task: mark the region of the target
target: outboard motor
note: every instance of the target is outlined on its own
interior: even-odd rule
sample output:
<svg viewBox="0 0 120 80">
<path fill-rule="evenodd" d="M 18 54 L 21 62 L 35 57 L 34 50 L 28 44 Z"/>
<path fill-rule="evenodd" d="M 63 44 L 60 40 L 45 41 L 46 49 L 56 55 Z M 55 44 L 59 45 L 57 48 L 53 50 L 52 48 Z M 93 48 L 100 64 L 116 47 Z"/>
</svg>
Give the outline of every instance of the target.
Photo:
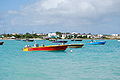
<svg viewBox="0 0 120 80">
<path fill-rule="evenodd" d="M 34 47 L 39 47 L 39 44 L 34 44 Z"/>
<path fill-rule="evenodd" d="M 29 45 L 25 45 L 25 48 L 32 47 Z"/>
</svg>

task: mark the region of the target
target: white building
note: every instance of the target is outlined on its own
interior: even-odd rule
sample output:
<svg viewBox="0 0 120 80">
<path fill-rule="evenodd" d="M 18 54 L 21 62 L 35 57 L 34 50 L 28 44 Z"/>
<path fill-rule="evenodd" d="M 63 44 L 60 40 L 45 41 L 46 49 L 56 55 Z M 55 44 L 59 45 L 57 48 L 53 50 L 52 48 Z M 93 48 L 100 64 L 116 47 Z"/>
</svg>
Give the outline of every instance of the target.
<svg viewBox="0 0 120 80">
<path fill-rule="evenodd" d="M 101 34 L 96 35 L 99 37 L 97 38 L 102 38 L 104 36 Z"/>
<path fill-rule="evenodd" d="M 52 33 L 48 33 L 48 37 L 57 37 L 57 34 L 55 33 L 50 32 Z"/>
<path fill-rule="evenodd" d="M 92 35 L 87 35 L 87 38 L 92 38 Z"/>
<path fill-rule="evenodd" d="M 62 37 L 60 38 L 65 39 L 67 36 L 67 34 L 62 34 Z"/>
<path fill-rule="evenodd" d="M 70 34 L 79 34 L 77 32 L 73 32 Z"/>
<path fill-rule="evenodd" d="M 17 38 L 13 36 L 9 38 L 14 39 Z"/>
<path fill-rule="evenodd" d="M 12 35 L 19 35 L 19 33 L 12 33 Z"/>
<path fill-rule="evenodd" d="M 119 36 L 119 34 L 112 34 L 112 36 Z"/>
</svg>

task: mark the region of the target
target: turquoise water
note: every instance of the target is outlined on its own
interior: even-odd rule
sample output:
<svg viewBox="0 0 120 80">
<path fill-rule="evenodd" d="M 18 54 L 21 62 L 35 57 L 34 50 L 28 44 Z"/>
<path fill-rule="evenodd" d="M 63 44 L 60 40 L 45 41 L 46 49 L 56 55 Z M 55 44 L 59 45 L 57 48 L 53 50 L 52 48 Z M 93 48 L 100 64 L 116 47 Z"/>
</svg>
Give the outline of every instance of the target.
<svg viewBox="0 0 120 80">
<path fill-rule="evenodd" d="M 83 48 L 73 49 L 67 49 L 66 51 L 62 52 L 48 52 L 40 51 L 28 52 L 24 52 L 23 53 L 22 48 L 27 44 L 33 45 L 33 42 L 27 42 L 11 40 L 2 40 L 6 43 L 4 45 L 0 45 L 0 80 L 120 80 L 120 42 L 119 42 L 115 40 L 105 40 L 108 42 L 104 45 L 88 45 L 86 44 Z M 47 45 L 52 43 L 48 42 L 50 41 L 45 41 L 41 40 L 43 41 L 37 41 L 37 43 L 43 44 L 43 43 Z M 87 40 L 85 40 L 80 43 L 85 43 L 89 41 Z M 68 43 L 74 43 L 70 41 L 69 41 Z M 72 50 L 72 52 L 69 51 Z"/>
</svg>

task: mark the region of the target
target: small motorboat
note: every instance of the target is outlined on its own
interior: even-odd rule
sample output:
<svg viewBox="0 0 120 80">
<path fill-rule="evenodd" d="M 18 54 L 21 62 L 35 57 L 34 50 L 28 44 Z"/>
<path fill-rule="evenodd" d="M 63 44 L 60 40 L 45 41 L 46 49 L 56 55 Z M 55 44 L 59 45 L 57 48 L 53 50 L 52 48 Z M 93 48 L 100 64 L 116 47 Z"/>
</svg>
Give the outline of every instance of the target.
<svg viewBox="0 0 120 80">
<path fill-rule="evenodd" d="M 21 41 L 21 39 L 14 39 L 17 41 Z"/>
<path fill-rule="evenodd" d="M 120 40 L 116 40 L 119 41 L 120 43 Z"/>
<path fill-rule="evenodd" d="M 30 42 L 33 42 L 35 40 L 31 39 L 26 39 L 22 41 Z"/>
<path fill-rule="evenodd" d="M 0 42 L 0 45 L 3 45 L 4 42 Z"/>
<path fill-rule="evenodd" d="M 94 45 L 103 45 L 107 42 L 105 41 L 98 41 L 100 42 L 96 41 L 92 41 L 94 42 L 90 42 L 87 44 Z"/>
<path fill-rule="evenodd" d="M 49 41 L 56 41 L 56 39 L 49 39 Z"/>
<path fill-rule="evenodd" d="M 85 44 L 68 44 L 68 48 L 82 48 L 84 45 Z"/>
<path fill-rule="evenodd" d="M 54 43 L 67 43 L 69 41 L 51 41 Z"/>
<path fill-rule="evenodd" d="M 27 47 L 23 48 L 23 51 L 62 51 L 67 50 L 65 49 L 69 46 L 67 45 L 56 45 L 44 46 L 38 46 L 38 45 L 35 47 L 25 46 Z"/>
<path fill-rule="evenodd" d="M 83 41 L 80 39 L 73 39 L 70 41 Z"/>
</svg>

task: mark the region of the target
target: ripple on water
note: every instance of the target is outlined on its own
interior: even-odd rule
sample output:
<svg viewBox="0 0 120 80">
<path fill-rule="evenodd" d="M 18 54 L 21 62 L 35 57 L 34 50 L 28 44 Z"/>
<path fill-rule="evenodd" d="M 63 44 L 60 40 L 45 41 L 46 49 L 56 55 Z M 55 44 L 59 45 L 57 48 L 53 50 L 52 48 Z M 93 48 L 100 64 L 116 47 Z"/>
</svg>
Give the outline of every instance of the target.
<svg viewBox="0 0 120 80">
<path fill-rule="evenodd" d="M 23 52 L 22 49 L 25 46 L 23 45 L 29 44 L 33 45 L 33 43 L 28 43 L 20 41 L 8 40 L 4 40 L 5 44 L 2 46 L 0 46 L 0 80 L 119 80 L 120 78 L 120 57 L 119 59 L 120 53 L 120 43 L 114 40 L 107 40 L 107 43 L 104 45 L 88 45 L 86 44 L 83 48 L 73 49 L 68 49 L 64 52 L 47 52 L 41 51 L 27 52 Z M 46 41 L 46 44 L 52 44 L 48 41 Z M 89 40 L 86 40 L 82 42 L 84 43 L 88 41 Z M 42 41 L 38 41 L 36 42 L 43 43 L 43 41 Z M 72 50 L 72 52 L 69 51 Z M 71 43 L 73 42 L 68 42 Z"/>
</svg>

